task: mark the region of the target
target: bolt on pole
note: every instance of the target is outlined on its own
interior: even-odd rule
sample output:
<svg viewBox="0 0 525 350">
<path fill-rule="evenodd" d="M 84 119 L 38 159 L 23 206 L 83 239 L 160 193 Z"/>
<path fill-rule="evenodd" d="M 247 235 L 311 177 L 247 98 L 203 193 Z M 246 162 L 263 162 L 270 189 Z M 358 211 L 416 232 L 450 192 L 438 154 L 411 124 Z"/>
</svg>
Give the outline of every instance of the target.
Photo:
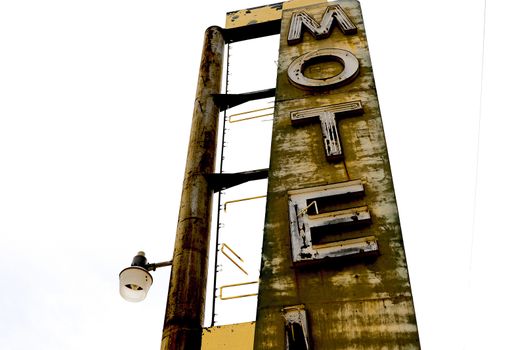
<svg viewBox="0 0 525 350">
<path fill-rule="evenodd" d="M 213 192 L 204 176 L 214 172 L 219 114 L 219 108 L 213 100 L 213 95 L 220 94 L 221 86 L 223 57 L 225 42 L 221 28 L 214 26 L 206 29 L 201 61 L 188 150 L 186 167 L 180 206 L 170 282 L 168 294 L 162 339 L 161 350 L 200 350 L 201 346 L 206 290 Z"/>
</svg>

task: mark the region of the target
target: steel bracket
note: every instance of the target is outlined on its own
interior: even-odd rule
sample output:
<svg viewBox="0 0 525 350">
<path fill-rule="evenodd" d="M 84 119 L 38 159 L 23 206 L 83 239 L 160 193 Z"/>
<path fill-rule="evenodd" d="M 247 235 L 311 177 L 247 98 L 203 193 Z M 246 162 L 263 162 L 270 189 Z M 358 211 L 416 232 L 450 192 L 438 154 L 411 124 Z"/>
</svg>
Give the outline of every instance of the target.
<svg viewBox="0 0 525 350">
<path fill-rule="evenodd" d="M 250 92 L 238 94 L 214 94 L 213 97 L 214 101 L 221 111 L 231 108 L 249 101 L 267 98 L 275 96 L 275 88 L 268 89 Z"/>
<path fill-rule="evenodd" d="M 242 172 L 234 173 L 216 173 L 204 175 L 213 191 L 216 192 L 232 187 L 239 185 L 246 182 L 268 178 L 268 168 L 264 169 L 261 169 Z"/>
</svg>

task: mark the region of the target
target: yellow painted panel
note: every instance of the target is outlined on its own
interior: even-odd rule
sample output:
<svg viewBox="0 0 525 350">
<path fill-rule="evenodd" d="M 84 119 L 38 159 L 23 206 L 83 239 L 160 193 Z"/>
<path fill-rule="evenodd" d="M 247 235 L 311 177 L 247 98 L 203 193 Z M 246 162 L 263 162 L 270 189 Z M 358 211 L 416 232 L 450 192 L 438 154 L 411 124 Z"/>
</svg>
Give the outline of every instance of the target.
<svg viewBox="0 0 525 350">
<path fill-rule="evenodd" d="M 252 350 L 254 342 L 255 322 L 249 322 L 247 323 L 243 323 L 219 326 L 212 327 L 203 329 L 202 345 L 201 350 Z"/>
<path fill-rule="evenodd" d="M 325 0 L 290 0 L 290 1 L 257 7 L 253 8 L 234 11 L 227 13 L 225 27 L 226 29 L 237 28 L 254 24 L 258 24 L 281 19 L 282 15 L 282 9 L 288 9 L 309 6 L 315 4 L 327 2 Z"/>
<path fill-rule="evenodd" d="M 282 4 L 273 4 L 249 9 L 245 9 L 231 12 L 227 13 L 226 17 L 226 21 L 225 28 L 229 29 L 233 28 L 237 28 L 245 26 L 267 22 L 280 19 L 282 14 Z"/>
<path fill-rule="evenodd" d="M 284 10 L 289 9 L 301 7 L 304 7 L 316 4 L 323 3 L 327 2 L 327 0 L 291 0 L 283 3 L 283 8 Z"/>
</svg>

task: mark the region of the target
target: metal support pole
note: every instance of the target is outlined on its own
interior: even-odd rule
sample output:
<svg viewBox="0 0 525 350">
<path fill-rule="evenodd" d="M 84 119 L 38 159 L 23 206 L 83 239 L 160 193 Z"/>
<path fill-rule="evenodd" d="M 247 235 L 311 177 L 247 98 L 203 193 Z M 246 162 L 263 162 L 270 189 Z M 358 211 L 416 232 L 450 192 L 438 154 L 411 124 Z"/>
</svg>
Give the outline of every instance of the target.
<svg viewBox="0 0 525 350">
<path fill-rule="evenodd" d="M 225 42 L 220 27 L 211 27 L 206 30 L 200 68 L 187 159 L 186 168 L 181 200 L 171 275 L 166 308 L 161 350 L 200 350 L 206 291 L 208 252 L 209 246 L 213 191 L 204 176 L 214 172 L 219 110 L 212 96 L 220 93 L 221 86 L 223 54 Z"/>
</svg>

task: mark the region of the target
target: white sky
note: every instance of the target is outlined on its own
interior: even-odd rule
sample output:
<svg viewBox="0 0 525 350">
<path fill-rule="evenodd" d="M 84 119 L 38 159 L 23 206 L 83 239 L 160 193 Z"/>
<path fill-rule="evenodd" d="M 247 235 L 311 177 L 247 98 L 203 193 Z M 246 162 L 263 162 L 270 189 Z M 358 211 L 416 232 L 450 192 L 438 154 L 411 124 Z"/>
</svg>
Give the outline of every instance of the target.
<svg viewBox="0 0 525 350">
<path fill-rule="evenodd" d="M 268 4 L 264 1 L 147 2 L 134 0 L 38 1 L 0 1 L 0 324 L 0 349 L 80 350 L 85 349 L 156 349 L 160 344 L 169 269 L 154 271 L 155 281 L 145 302 L 129 304 L 118 295 L 118 274 L 138 250 L 144 250 L 152 263 L 171 259 L 194 95 L 204 29 L 212 24 L 223 25 L 226 11 Z M 520 300 L 525 293 L 522 261 L 525 230 L 521 224 L 524 194 L 522 152 L 525 148 L 522 85 L 525 80 L 522 5 L 517 1 L 487 0 L 483 80 L 482 69 L 484 1 L 361 0 L 389 151 L 409 266 L 422 346 L 426 349 L 523 349 L 522 322 L 525 306 Z"/>
</svg>

